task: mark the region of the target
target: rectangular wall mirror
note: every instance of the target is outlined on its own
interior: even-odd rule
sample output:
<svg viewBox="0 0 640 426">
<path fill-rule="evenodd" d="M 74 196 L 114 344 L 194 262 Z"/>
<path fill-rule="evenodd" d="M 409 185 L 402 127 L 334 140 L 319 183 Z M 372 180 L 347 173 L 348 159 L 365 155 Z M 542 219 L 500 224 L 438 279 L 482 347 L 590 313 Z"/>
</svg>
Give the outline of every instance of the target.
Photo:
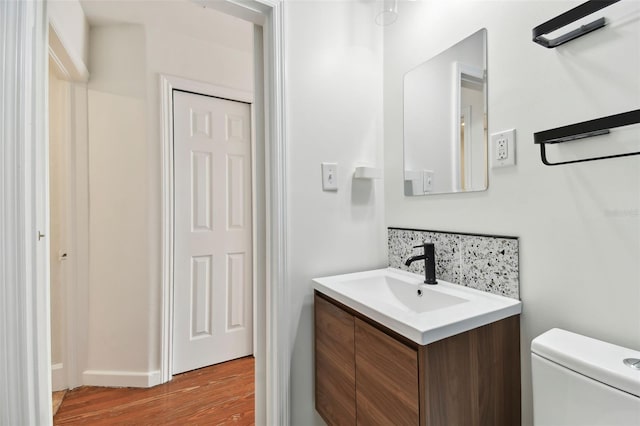
<svg viewBox="0 0 640 426">
<path fill-rule="evenodd" d="M 487 29 L 481 29 L 443 52 L 407 72 L 404 77 L 404 195 L 411 196 L 487 190 L 488 185 L 487 102 Z"/>
</svg>

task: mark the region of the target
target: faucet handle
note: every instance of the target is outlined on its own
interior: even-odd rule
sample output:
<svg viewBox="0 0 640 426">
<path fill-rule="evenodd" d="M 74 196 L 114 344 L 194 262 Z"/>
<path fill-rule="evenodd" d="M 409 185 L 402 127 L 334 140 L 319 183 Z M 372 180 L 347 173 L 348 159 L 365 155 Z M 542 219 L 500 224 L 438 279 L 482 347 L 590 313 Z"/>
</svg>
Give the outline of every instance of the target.
<svg viewBox="0 0 640 426">
<path fill-rule="evenodd" d="M 434 246 L 434 243 L 425 241 L 425 242 L 419 245 L 415 246 L 412 247 L 415 248 L 423 248 L 425 251 L 426 252 L 428 246 Z"/>
</svg>

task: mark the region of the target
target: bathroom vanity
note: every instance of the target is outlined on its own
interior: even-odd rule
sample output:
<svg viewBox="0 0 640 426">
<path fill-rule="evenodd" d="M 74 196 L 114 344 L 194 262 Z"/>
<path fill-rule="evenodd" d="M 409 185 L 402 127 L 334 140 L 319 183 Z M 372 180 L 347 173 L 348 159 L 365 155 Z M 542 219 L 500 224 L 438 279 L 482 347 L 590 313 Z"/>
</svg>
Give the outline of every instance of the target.
<svg viewBox="0 0 640 426">
<path fill-rule="evenodd" d="M 439 288 L 423 285 L 414 274 L 389 269 L 315 279 L 315 379 L 316 409 L 329 425 L 375 424 L 384 425 L 515 425 L 520 423 L 520 359 L 519 324 L 520 302 L 464 288 L 456 289 L 453 284 L 439 282 Z M 498 304 L 484 307 L 486 312 L 480 314 L 476 305 L 486 303 L 485 296 Z M 461 321 L 454 321 L 452 315 Z"/>
</svg>

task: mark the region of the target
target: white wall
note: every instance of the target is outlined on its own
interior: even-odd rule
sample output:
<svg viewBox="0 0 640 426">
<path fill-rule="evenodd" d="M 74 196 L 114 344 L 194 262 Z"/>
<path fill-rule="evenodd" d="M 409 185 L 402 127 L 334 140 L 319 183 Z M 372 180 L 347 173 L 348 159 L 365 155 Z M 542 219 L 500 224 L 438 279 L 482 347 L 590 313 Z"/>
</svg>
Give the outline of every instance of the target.
<svg viewBox="0 0 640 426">
<path fill-rule="evenodd" d="M 81 73 L 86 70 L 88 62 L 89 26 L 79 0 L 51 0 L 47 2 L 47 7 L 50 25 L 56 36 L 65 48 L 71 62 L 75 70 L 68 69 L 70 72 L 76 71 Z"/>
<path fill-rule="evenodd" d="M 287 176 L 289 204 L 288 215 L 288 280 L 290 288 L 292 362 L 291 379 L 291 425 L 323 424 L 314 408 L 313 304 L 312 277 L 386 266 L 386 241 L 382 181 L 357 181 L 352 179 L 354 168 L 361 161 L 382 167 L 382 119 L 381 28 L 374 25 L 373 2 L 342 2 L 307 1 L 286 3 L 286 86 L 288 159 Z M 338 192 L 322 192 L 320 162 L 338 162 Z"/>
<path fill-rule="evenodd" d="M 91 2 L 86 5 L 90 21 L 102 23 L 91 28 L 90 47 L 89 115 L 90 189 L 90 260 L 91 270 L 89 298 L 88 359 L 85 384 L 123 384 L 122 379 L 141 386 L 154 383 L 158 378 L 160 363 L 161 225 L 161 197 L 160 74 L 167 74 L 246 91 L 253 91 L 252 25 L 186 2 L 158 2 L 151 11 L 141 2 Z M 167 28 L 166 21 L 173 18 L 178 19 L 175 26 Z M 138 22 L 138 25 L 124 25 L 117 22 Z M 220 27 L 215 31 L 204 27 L 208 25 Z"/>
<path fill-rule="evenodd" d="M 150 370 L 149 357 L 150 310 L 151 281 L 149 276 L 148 215 L 148 171 L 149 157 L 146 146 L 146 85 L 145 40 L 144 27 L 137 25 L 117 25 L 91 28 L 90 40 L 90 63 L 91 77 L 88 86 L 89 170 L 90 194 L 90 265 L 88 358 L 85 384 L 99 384 L 97 377 L 101 371 L 129 372 L 142 374 Z"/>
<path fill-rule="evenodd" d="M 632 157 L 548 168 L 541 163 L 539 149 L 533 142 L 534 132 L 634 109 L 640 107 L 640 2 L 619 2 L 596 15 L 609 17 L 610 25 L 552 51 L 531 42 L 531 28 L 581 3 L 562 1 L 422 1 L 400 3 L 399 20 L 385 31 L 384 55 L 385 212 L 387 225 L 454 231 L 520 236 L 520 279 L 523 310 L 521 331 L 523 424 L 532 424 L 532 404 L 529 349 L 532 338 L 552 327 L 559 327 L 640 350 L 640 157 Z M 418 57 L 426 59 L 482 27 L 488 28 L 489 133 L 516 127 L 517 149 L 517 167 L 490 171 L 488 192 L 405 198 L 402 194 L 402 76 Z M 565 144 L 557 154 L 567 158 L 606 150 L 626 139 L 630 148 L 640 140 L 640 131 L 636 125 L 604 139 Z"/>
</svg>

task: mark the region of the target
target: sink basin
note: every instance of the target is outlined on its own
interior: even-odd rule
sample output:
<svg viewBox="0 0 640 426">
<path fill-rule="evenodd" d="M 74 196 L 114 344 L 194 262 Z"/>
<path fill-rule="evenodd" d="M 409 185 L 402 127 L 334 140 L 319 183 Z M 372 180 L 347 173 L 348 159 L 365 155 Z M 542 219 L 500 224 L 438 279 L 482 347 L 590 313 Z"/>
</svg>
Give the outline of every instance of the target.
<svg viewBox="0 0 640 426">
<path fill-rule="evenodd" d="M 461 303 L 468 302 L 468 299 L 448 294 L 429 288 L 430 286 L 422 286 L 420 281 L 415 282 L 414 280 L 400 279 L 389 274 L 382 274 L 357 279 L 344 281 L 342 285 L 352 291 L 381 298 L 384 302 L 407 312 L 422 313 L 441 309 Z"/>
<path fill-rule="evenodd" d="M 405 337 L 421 345 L 424 345 L 521 313 L 521 301 L 484 292 L 439 280 L 437 285 L 425 285 L 422 276 L 392 268 L 388 268 L 313 279 L 314 288 L 318 291 L 374 320 Z"/>
</svg>

